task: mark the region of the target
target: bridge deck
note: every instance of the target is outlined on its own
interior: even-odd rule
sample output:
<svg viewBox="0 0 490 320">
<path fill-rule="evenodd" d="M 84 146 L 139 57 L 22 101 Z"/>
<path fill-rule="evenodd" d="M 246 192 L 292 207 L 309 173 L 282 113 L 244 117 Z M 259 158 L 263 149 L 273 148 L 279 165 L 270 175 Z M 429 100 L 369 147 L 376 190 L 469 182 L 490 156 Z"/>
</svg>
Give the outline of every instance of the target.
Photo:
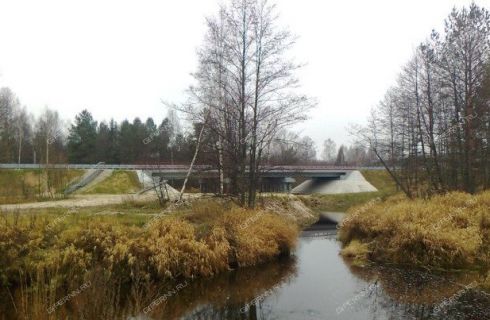
<svg viewBox="0 0 490 320">
<path fill-rule="evenodd" d="M 94 169 L 131 170 L 172 170 L 170 169 L 179 170 L 186 170 L 190 167 L 187 165 L 153 164 L 50 164 L 46 166 L 45 164 L 27 164 L 5 163 L 0 163 L 0 169 L 42 169 L 46 168 L 59 169 Z M 384 169 L 383 167 L 373 166 L 374 167 L 362 166 L 344 166 L 322 165 L 267 165 L 262 168 L 270 170 L 302 170 L 300 171 L 309 170 L 361 170 L 366 169 L 375 170 Z M 214 169 L 216 167 L 209 165 L 195 165 L 193 169 L 198 170 Z"/>
<path fill-rule="evenodd" d="M 81 169 L 86 170 L 90 169 L 105 170 L 139 170 L 148 171 L 155 175 L 177 179 L 185 177 L 189 168 L 189 165 L 147 164 L 51 164 L 47 166 L 38 164 L 0 164 L 0 169 L 43 169 L 47 168 L 52 169 Z M 304 165 L 278 165 L 274 166 L 265 166 L 261 167 L 261 177 L 278 178 L 289 176 L 302 176 L 308 178 L 331 178 L 338 177 L 345 174 L 349 171 L 367 169 L 379 169 L 379 167 L 363 167 L 341 166 L 326 166 Z M 195 165 L 193 169 L 193 175 L 201 177 L 215 177 L 218 173 L 216 167 L 208 165 Z"/>
</svg>

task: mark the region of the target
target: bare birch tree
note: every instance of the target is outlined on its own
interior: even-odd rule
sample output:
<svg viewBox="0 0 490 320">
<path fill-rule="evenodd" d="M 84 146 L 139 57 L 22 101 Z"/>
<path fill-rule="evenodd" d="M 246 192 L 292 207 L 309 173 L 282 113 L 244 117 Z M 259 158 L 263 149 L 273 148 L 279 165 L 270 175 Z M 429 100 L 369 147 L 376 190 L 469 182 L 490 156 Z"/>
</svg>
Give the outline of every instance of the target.
<svg viewBox="0 0 490 320">
<path fill-rule="evenodd" d="M 385 166 L 399 186 L 410 197 L 417 195 L 426 196 L 451 190 L 462 190 L 473 193 L 479 188 L 489 185 L 487 156 L 489 148 L 488 131 L 488 122 L 490 111 L 490 101 L 484 87 L 489 84 L 490 46 L 490 13 L 485 9 L 471 3 L 470 8 L 454 9 L 446 19 L 444 34 L 432 32 L 427 41 L 423 42 L 416 50 L 413 57 L 402 70 L 397 81 L 373 112 L 367 128 L 354 130 L 361 141 L 367 143 Z"/>
<path fill-rule="evenodd" d="M 218 15 L 207 19 L 208 32 L 199 54 L 199 70 L 194 74 L 198 84 L 190 88 L 191 102 L 186 106 L 186 110 L 196 121 L 203 120 L 204 110 L 210 110 L 209 130 L 213 132 L 217 138 L 218 152 L 222 152 L 220 165 L 231 181 L 231 192 L 238 197 L 242 205 L 255 206 L 255 197 L 260 180 L 261 166 L 264 153 L 279 130 L 306 119 L 306 111 L 313 106 L 311 99 L 299 93 L 297 79 L 294 72 L 301 67 L 286 57 L 296 38 L 288 31 L 280 28 L 275 6 L 267 1 L 233 0 L 226 6 L 222 6 Z"/>
</svg>

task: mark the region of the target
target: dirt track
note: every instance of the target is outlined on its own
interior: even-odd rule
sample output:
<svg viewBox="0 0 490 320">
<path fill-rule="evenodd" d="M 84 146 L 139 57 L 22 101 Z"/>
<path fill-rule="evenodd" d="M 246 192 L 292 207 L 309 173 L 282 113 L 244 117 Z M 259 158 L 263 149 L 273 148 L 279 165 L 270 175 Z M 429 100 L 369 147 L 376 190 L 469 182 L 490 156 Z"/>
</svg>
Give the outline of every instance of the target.
<svg viewBox="0 0 490 320">
<path fill-rule="evenodd" d="M 124 203 L 126 201 L 146 201 L 156 199 L 155 193 L 148 193 L 143 195 L 130 194 L 116 195 L 107 194 L 101 195 L 76 195 L 71 198 L 62 200 L 49 201 L 15 204 L 0 205 L 0 210 L 6 211 L 31 209 L 54 208 L 59 207 L 63 208 L 84 207 L 100 206 Z"/>
</svg>

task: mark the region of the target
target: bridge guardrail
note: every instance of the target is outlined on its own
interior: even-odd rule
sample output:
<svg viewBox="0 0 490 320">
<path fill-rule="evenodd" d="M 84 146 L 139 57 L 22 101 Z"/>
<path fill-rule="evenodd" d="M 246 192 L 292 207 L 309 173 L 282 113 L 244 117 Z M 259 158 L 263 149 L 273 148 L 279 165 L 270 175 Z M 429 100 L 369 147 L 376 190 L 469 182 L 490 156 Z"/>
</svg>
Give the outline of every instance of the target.
<svg viewBox="0 0 490 320">
<path fill-rule="evenodd" d="M 47 165 L 39 164 L 16 164 L 8 163 L 6 164 L 0 164 L 0 169 L 80 169 L 89 170 L 87 169 L 116 170 L 164 170 L 168 171 L 175 170 L 186 170 L 190 167 L 186 165 L 150 164 L 87 164 L 51 164 Z M 347 166 L 329 166 L 307 165 L 302 166 L 290 165 L 273 165 L 261 167 L 263 171 L 310 171 L 333 170 L 384 170 L 384 167 Z M 213 166 L 209 165 L 195 165 L 193 169 L 202 171 L 217 169 Z"/>
</svg>

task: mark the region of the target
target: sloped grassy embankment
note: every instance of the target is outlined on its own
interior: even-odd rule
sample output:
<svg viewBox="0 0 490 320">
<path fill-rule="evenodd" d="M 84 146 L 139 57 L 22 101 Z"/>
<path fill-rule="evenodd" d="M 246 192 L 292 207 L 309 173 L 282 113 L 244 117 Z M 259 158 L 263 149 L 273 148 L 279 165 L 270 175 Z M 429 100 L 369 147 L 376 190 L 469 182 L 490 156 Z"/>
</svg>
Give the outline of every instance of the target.
<svg viewBox="0 0 490 320">
<path fill-rule="evenodd" d="M 71 292 L 79 292 L 81 287 L 90 286 L 89 293 L 80 295 L 82 300 L 74 299 L 67 302 L 68 308 L 76 308 L 86 314 L 87 309 L 80 306 L 89 305 L 93 313 L 101 312 L 96 318 L 116 318 L 121 301 L 129 301 L 138 311 L 151 302 L 151 298 L 161 286 L 173 286 L 187 279 L 212 276 L 234 268 L 255 265 L 287 256 L 294 249 L 301 225 L 311 224 L 317 217 L 297 199 L 261 199 L 259 208 L 252 210 L 239 208 L 232 201 L 213 198 L 193 201 L 182 206 L 171 205 L 163 211 L 153 202 L 130 202 L 118 205 L 81 208 L 70 210 L 61 208 L 35 209 L 19 212 L 5 212 L 0 214 L 0 303 L 0 314 L 8 312 L 13 317 L 25 319 L 51 319 L 66 318 L 65 308 L 58 308 L 52 313 L 47 313 L 46 309 Z"/>
<path fill-rule="evenodd" d="M 340 226 L 339 237 L 344 246 L 342 252 L 344 256 L 352 258 L 359 264 L 365 263 L 369 260 L 379 262 L 446 270 L 465 269 L 477 269 L 488 273 L 484 285 L 490 288 L 490 275 L 488 271 L 490 267 L 490 190 L 476 195 L 454 192 L 440 196 L 436 196 L 428 200 L 409 200 L 399 196 L 391 198 L 384 202 L 372 201 L 359 207 L 350 209 L 347 216 Z"/>
<path fill-rule="evenodd" d="M 135 171 L 125 171 L 115 170 L 105 179 L 99 183 L 88 187 L 79 193 L 86 194 L 119 194 L 134 193 L 140 190 L 141 186 Z"/>
<path fill-rule="evenodd" d="M 365 170 L 360 171 L 367 181 L 377 188 L 377 192 L 350 193 L 346 194 L 317 194 L 300 196 L 301 198 L 308 206 L 316 211 L 325 211 L 344 212 L 354 206 L 360 205 L 377 198 L 386 199 L 398 192 L 396 185 L 385 170 Z"/>
<path fill-rule="evenodd" d="M 54 170 L 36 169 L 23 170 L 9 169 L 0 169 L 0 204 L 5 204 L 22 203 L 43 200 L 51 200 L 55 198 L 63 198 L 63 192 L 70 183 L 80 178 L 83 174 L 83 170 L 74 170 L 70 169 L 64 170 L 58 169 Z"/>
</svg>

